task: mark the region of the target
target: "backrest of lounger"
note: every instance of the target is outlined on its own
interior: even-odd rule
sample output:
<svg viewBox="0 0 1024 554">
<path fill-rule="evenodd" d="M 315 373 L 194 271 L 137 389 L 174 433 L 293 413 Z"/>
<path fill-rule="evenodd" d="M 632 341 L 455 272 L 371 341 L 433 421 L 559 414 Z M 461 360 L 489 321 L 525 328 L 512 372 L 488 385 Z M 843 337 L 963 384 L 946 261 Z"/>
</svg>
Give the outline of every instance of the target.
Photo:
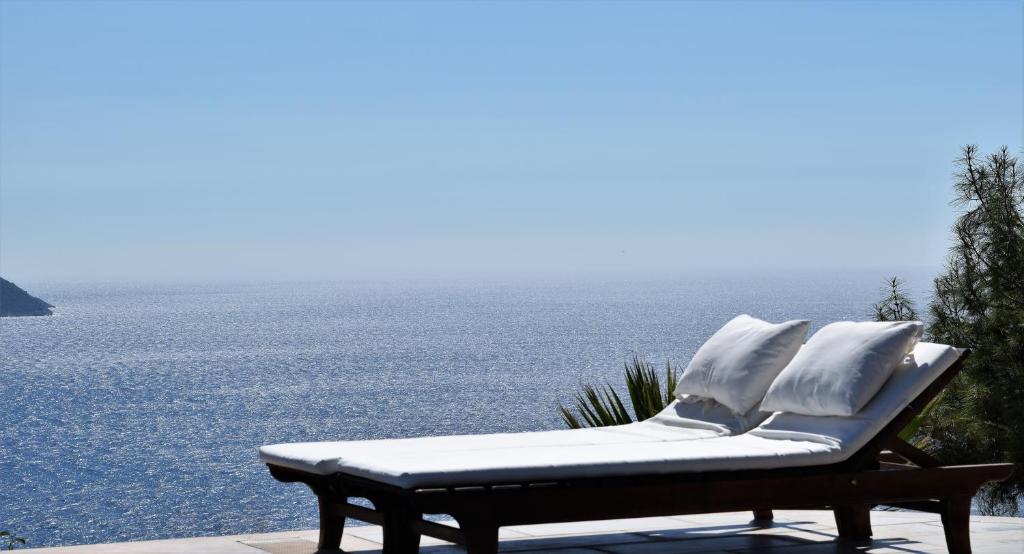
<svg viewBox="0 0 1024 554">
<path fill-rule="evenodd" d="M 939 344 L 922 342 L 917 345 L 908 357 L 895 371 L 875 397 L 858 413 L 850 417 L 828 416 L 812 416 L 778 412 L 748 434 L 767 438 L 805 440 L 831 443 L 840 447 L 842 453 L 848 457 L 860 450 L 932 383 L 956 362 L 962 351 L 953 347 Z"/>
</svg>

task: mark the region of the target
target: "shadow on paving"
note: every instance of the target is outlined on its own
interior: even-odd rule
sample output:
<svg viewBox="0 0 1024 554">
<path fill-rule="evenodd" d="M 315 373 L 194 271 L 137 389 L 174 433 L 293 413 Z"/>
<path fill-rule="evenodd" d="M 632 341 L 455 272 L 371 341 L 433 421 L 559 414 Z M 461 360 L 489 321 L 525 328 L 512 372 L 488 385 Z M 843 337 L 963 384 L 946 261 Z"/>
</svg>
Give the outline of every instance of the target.
<svg viewBox="0 0 1024 554">
<path fill-rule="evenodd" d="M 885 538 L 868 541 L 839 541 L 835 534 L 815 528 L 816 521 L 798 521 L 764 525 L 718 525 L 677 529 L 651 530 L 551 537 L 505 539 L 500 542 L 500 552 L 576 554 L 657 554 L 782 552 L 817 553 L 869 553 L 876 552 L 899 553 L 932 553 L 940 551 L 934 546 L 904 538 Z M 314 542 L 302 540 L 284 540 L 263 542 L 244 543 L 273 554 L 316 554 Z M 425 545 L 419 551 L 424 554 L 443 554 L 466 552 L 462 548 L 449 544 Z M 367 554 L 382 552 L 378 549 L 352 551 Z"/>
</svg>

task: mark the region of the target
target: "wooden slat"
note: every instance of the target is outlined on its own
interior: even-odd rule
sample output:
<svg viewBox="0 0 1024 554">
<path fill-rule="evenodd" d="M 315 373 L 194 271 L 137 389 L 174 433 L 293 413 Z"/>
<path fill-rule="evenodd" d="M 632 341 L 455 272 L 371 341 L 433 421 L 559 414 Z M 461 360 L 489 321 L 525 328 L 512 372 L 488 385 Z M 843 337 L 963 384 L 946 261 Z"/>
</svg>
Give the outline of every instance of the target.
<svg viewBox="0 0 1024 554">
<path fill-rule="evenodd" d="M 908 461 L 894 452 L 887 450 L 882 450 L 877 457 L 878 461 L 882 463 L 904 464 Z"/>
<path fill-rule="evenodd" d="M 898 463 L 880 462 L 880 465 L 879 469 L 884 470 L 894 470 L 898 471 L 901 470 L 914 469 L 919 467 L 906 463 Z"/>
<path fill-rule="evenodd" d="M 384 517 L 382 513 L 371 509 L 356 505 L 346 503 L 336 506 L 336 513 L 337 515 L 379 525 L 384 524 Z"/>
<path fill-rule="evenodd" d="M 624 486 L 611 489 L 604 487 L 582 487 L 512 491 L 482 495 L 454 495 L 443 498 L 417 498 L 415 503 L 418 510 L 429 513 L 490 511 L 501 525 L 572 521 L 734 511 L 767 506 L 778 509 L 819 507 L 846 504 L 871 504 L 932 499 L 973 491 L 985 482 L 1006 479 L 1014 469 L 1011 463 L 990 465 L 946 467 L 895 471 L 870 471 L 856 473 L 777 477 L 768 475 L 758 479 L 744 480 L 717 479 Z M 621 499 L 644 499 L 637 502 L 622 502 Z"/>
<path fill-rule="evenodd" d="M 941 462 L 929 454 L 897 437 L 895 437 L 886 444 L 888 448 L 907 460 L 923 468 L 938 467 L 942 465 Z"/>
<path fill-rule="evenodd" d="M 933 513 L 942 513 L 943 503 L 936 500 L 921 500 L 919 501 L 912 501 L 888 503 L 887 505 L 893 506 L 893 507 Z"/>
<path fill-rule="evenodd" d="M 411 523 L 412 528 L 416 533 L 433 537 L 458 544 L 465 544 L 464 534 L 457 528 L 420 519 Z M 385 525 L 385 515 L 379 511 L 348 503 L 334 505 L 333 514 L 338 517 L 345 517 L 379 525 Z"/>
<path fill-rule="evenodd" d="M 457 544 L 464 545 L 466 541 L 464 533 L 458 528 L 420 519 L 412 522 L 412 527 L 414 531 L 422 535 L 426 535 Z"/>
</svg>

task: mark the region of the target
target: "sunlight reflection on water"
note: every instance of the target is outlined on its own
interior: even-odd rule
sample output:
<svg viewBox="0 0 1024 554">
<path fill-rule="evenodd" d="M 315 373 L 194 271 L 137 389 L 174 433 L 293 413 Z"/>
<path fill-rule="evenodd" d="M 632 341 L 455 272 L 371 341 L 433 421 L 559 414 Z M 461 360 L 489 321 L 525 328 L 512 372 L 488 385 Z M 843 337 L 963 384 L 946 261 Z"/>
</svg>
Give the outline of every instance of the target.
<svg viewBox="0 0 1024 554">
<path fill-rule="evenodd" d="M 315 284 L 34 286 L 29 289 L 59 307 L 55 317 L 0 319 L 3 401 L 0 405 L 0 522 L 38 546 L 252 532 L 316 527 L 315 504 L 304 487 L 276 483 L 255 457 L 258 445 L 276 442 L 550 429 L 561 426 L 556 408 L 583 380 L 621 382 L 621 362 L 636 351 L 661 364 L 667 357 L 683 364 L 714 329 L 741 311 L 771 320 L 809 318 L 818 326 L 837 319 L 866 319 L 886 272 L 836 271 L 768 274 L 705 274 L 664 281 L 511 285 L 319 283 Z M 927 273 L 907 274 L 912 291 L 927 290 Z"/>
</svg>

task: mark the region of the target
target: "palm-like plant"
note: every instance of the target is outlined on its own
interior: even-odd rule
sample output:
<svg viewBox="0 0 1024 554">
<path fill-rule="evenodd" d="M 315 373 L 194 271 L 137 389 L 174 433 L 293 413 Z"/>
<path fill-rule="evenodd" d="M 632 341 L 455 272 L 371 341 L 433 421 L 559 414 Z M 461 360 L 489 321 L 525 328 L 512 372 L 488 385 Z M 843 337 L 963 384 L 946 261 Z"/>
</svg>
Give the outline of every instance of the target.
<svg viewBox="0 0 1024 554">
<path fill-rule="evenodd" d="M 581 390 L 575 394 L 574 405 L 576 411 L 563 405 L 559 408 L 563 420 L 569 428 L 595 427 L 625 424 L 635 421 L 640 421 L 650 418 L 672 402 L 678 376 L 677 372 L 670 362 L 666 362 L 664 389 L 658 374 L 653 365 L 640 356 L 634 355 L 632 359 L 625 362 L 625 380 L 632 411 L 627 410 L 618 392 L 609 383 L 599 387 L 588 384 L 581 384 Z"/>
</svg>

